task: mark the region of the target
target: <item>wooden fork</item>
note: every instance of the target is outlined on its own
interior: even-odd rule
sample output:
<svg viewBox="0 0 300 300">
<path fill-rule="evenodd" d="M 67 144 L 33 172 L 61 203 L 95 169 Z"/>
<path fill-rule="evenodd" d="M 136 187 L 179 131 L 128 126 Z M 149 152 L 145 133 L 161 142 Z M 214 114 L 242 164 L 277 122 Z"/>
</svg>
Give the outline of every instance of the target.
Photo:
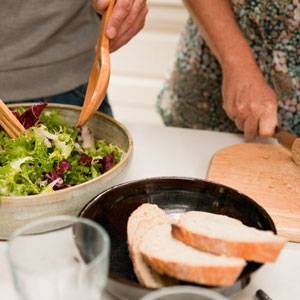
<svg viewBox="0 0 300 300">
<path fill-rule="evenodd" d="M 97 110 L 100 106 L 105 96 L 109 82 L 110 76 L 110 59 L 109 40 L 106 35 L 106 29 L 109 18 L 111 16 L 112 12 L 115 2 L 115 0 L 111 0 L 108 7 L 102 16 L 102 19 L 100 24 L 99 35 L 96 48 L 96 54 L 90 74 L 86 93 L 82 109 L 76 126 L 79 127 L 83 126 L 92 116 Z"/>
<path fill-rule="evenodd" d="M 1 127 L 5 130 L 8 135 L 13 138 L 17 138 L 20 134 L 26 131 L 26 130 L 16 117 L 0 98 L 0 123 Z"/>
</svg>

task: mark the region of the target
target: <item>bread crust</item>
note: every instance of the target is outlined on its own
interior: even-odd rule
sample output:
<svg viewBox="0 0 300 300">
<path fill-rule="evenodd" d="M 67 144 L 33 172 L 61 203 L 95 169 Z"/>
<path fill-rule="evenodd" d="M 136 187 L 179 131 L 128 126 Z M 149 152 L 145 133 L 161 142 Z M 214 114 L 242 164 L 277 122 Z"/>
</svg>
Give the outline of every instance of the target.
<svg viewBox="0 0 300 300">
<path fill-rule="evenodd" d="M 237 257 L 242 258 L 246 260 L 251 261 L 262 263 L 267 262 L 274 262 L 277 258 L 281 250 L 285 244 L 285 239 L 281 238 L 276 241 L 256 242 L 251 241 L 247 242 L 243 241 L 233 241 L 222 239 L 210 237 L 196 233 L 186 229 L 178 223 L 179 224 L 172 224 L 172 236 L 177 239 L 197 249 L 215 254 L 221 255 L 225 255 L 231 257 Z"/>
<path fill-rule="evenodd" d="M 149 255 L 147 254 L 142 254 L 146 262 L 157 272 L 161 274 L 165 274 L 181 280 L 192 282 L 198 284 L 214 286 L 229 286 L 233 284 L 236 280 L 240 274 L 243 269 L 243 266 L 196 266 L 189 264 L 177 263 L 171 260 L 169 261 L 165 261 Z"/>
</svg>

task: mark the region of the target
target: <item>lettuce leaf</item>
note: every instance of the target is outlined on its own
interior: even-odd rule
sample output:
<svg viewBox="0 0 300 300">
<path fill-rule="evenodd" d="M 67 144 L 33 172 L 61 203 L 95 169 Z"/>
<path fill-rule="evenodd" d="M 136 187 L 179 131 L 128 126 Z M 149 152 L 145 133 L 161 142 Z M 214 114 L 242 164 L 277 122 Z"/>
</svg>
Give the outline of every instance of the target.
<svg viewBox="0 0 300 300">
<path fill-rule="evenodd" d="M 61 114 L 55 111 L 44 111 L 46 104 L 40 104 L 26 110 L 22 108 L 14 111 L 25 123 L 27 129 L 26 132 L 15 139 L 11 139 L 4 131 L 0 130 L 0 196 L 22 196 L 55 191 L 55 190 L 64 188 L 82 183 L 94 178 L 106 172 L 122 159 L 123 151 L 115 145 L 107 143 L 103 140 L 96 140 L 93 135 L 90 129 L 86 128 L 83 130 L 84 136 L 82 136 L 82 131 L 68 125 Z M 28 127 L 30 124 L 35 126 Z"/>
</svg>

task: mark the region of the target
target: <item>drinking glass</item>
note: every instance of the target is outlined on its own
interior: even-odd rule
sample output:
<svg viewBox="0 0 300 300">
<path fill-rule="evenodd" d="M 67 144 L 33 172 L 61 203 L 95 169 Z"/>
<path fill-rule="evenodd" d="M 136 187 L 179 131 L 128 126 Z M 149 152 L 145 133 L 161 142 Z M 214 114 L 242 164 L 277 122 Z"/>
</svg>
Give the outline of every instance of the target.
<svg viewBox="0 0 300 300">
<path fill-rule="evenodd" d="M 192 300 L 230 300 L 214 291 L 203 288 L 192 286 L 174 286 L 172 287 L 168 287 L 157 290 L 153 292 L 148 293 L 148 294 L 141 298 L 141 300 L 187 300 L 185 299 Z"/>
<path fill-rule="evenodd" d="M 7 254 L 15 286 L 19 296 L 23 300 L 65 300 L 69 299 L 76 300 L 99 300 L 106 284 L 108 271 L 110 242 L 107 234 L 103 228 L 96 223 L 88 219 L 65 216 L 54 217 L 46 218 L 33 222 L 18 229 L 12 234 L 8 241 Z"/>
</svg>

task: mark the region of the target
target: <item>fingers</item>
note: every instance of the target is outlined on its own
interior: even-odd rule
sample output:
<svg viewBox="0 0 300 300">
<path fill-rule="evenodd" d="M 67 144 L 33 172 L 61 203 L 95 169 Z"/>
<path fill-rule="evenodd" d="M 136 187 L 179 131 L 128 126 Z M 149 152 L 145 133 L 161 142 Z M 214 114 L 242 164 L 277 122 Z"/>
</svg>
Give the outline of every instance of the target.
<svg viewBox="0 0 300 300">
<path fill-rule="evenodd" d="M 277 112 L 273 108 L 269 108 L 271 109 L 262 114 L 259 121 L 259 135 L 263 137 L 269 137 L 273 136 L 276 127 L 278 122 L 277 117 Z"/>
<path fill-rule="evenodd" d="M 224 102 L 223 107 L 229 118 L 234 121 L 238 129 L 244 132 L 245 139 L 249 141 L 254 139 L 258 135 L 265 137 L 271 137 L 274 133 L 277 123 L 277 100 L 275 92 L 263 81 L 256 81 L 254 80 L 252 84 L 242 83 L 242 85 L 238 86 L 238 82 L 234 81 L 230 82 L 223 81 L 223 96 Z"/>
<path fill-rule="evenodd" d="M 235 121 L 236 126 L 240 131 L 244 131 L 244 125 L 245 121 L 244 119 L 236 118 L 235 120 L 234 118 L 234 123 Z"/>
<path fill-rule="evenodd" d="M 112 14 L 108 23 L 106 33 L 109 39 L 114 39 L 120 31 L 120 30 L 124 23 L 127 17 L 131 12 L 134 1 L 132 0 L 118 0 L 113 10 Z"/>
<path fill-rule="evenodd" d="M 259 110 L 255 111 L 249 110 L 249 113 L 245 118 L 243 114 L 237 114 L 237 116 L 234 120 L 236 125 L 238 129 L 244 132 L 245 140 L 249 141 L 253 140 L 257 135 L 264 137 L 269 137 L 273 136 L 278 121 L 277 118 L 277 114 L 276 107 L 270 105 L 261 114 Z"/>
<path fill-rule="evenodd" d="M 144 26 L 145 22 L 145 18 L 147 14 L 148 10 L 146 6 L 142 9 L 144 10 L 140 12 L 136 18 L 132 19 L 132 15 L 128 16 L 128 23 L 132 25 L 126 30 L 128 31 L 124 31 L 126 27 L 122 28 L 122 29 L 118 34 L 115 39 L 112 40 L 110 44 L 110 51 L 113 52 L 117 50 L 131 40 L 131 38 L 135 36 Z M 127 19 L 126 22 L 127 24 Z"/>
<path fill-rule="evenodd" d="M 238 127 L 238 128 L 244 132 L 245 139 L 248 141 L 252 140 L 258 135 L 262 137 L 272 137 L 275 131 L 275 129 L 277 125 L 277 114 L 276 110 L 270 110 L 262 114 L 259 118 L 258 118 L 252 115 L 249 116 L 245 121 L 241 127 L 242 127 L 242 129 Z"/>
<path fill-rule="evenodd" d="M 273 136 L 277 123 L 277 109 L 278 103 L 275 91 L 269 86 L 262 74 L 258 66 L 254 63 L 247 66 L 240 67 L 239 65 L 223 65 L 222 68 L 223 80 L 222 85 L 223 107 L 229 118 L 234 121 L 238 129 L 244 132 L 246 140 L 252 140 L 258 135 L 265 137 Z"/>
<path fill-rule="evenodd" d="M 116 37 L 120 37 L 130 30 L 141 18 L 144 19 L 148 11 L 146 1 L 142 0 L 135 0 L 133 4 L 130 12 L 122 24 L 118 32 L 118 36 Z"/>
<path fill-rule="evenodd" d="M 102 14 L 104 10 L 108 7 L 109 1 L 110 0 L 92 0 L 92 4 L 97 13 Z"/>
<path fill-rule="evenodd" d="M 277 114 L 276 107 L 270 105 L 267 109 L 266 107 L 263 113 L 259 113 L 259 110 L 250 112 L 245 119 L 243 114 L 238 115 L 234 120 L 236 125 L 238 129 L 244 132 L 245 140 L 249 141 L 253 140 L 257 135 L 264 137 L 269 137 L 273 136 L 278 121 L 277 118 Z"/>
<path fill-rule="evenodd" d="M 270 102 L 266 101 L 265 105 L 260 105 L 254 102 L 249 104 L 249 101 L 243 101 L 247 104 L 241 104 L 237 100 L 233 101 L 227 101 L 232 105 L 224 106 L 225 110 L 230 119 L 234 121 L 238 129 L 244 132 L 245 139 L 248 141 L 252 140 L 258 135 L 264 137 L 269 137 L 273 136 L 278 121 L 277 118 L 277 107 L 271 100 Z"/>
<path fill-rule="evenodd" d="M 148 11 L 147 2 L 146 0 L 117 0 L 111 16 L 109 19 L 106 30 L 106 34 L 110 41 L 110 51 L 113 52 L 125 44 L 141 30 L 144 26 L 146 16 Z M 95 8 L 97 12 L 103 12 L 107 7 L 109 3 L 109 0 L 92 0 L 92 3 Z"/>
<path fill-rule="evenodd" d="M 259 107 L 255 101 L 249 101 L 251 96 L 244 86 L 240 91 L 236 97 L 234 104 L 234 113 L 237 119 L 241 121 L 236 122 L 238 129 L 244 132 L 244 136 L 246 141 L 250 141 L 257 137 L 260 112 L 260 105 Z"/>
<path fill-rule="evenodd" d="M 222 89 L 223 103 L 223 108 L 230 119 L 234 121 L 236 116 L 234 104 L 235 100 L 235 96 L 234 91 L 233 89 L 228 89 L 226 83 L 223 83 Z"/>
<path fill-rule="evenodd" d="M 244 123 L 244 129 L 243 127 L 244 134 L 246 141 L 250 141 L 254 139 L 257 135 L 258 133 L 259 119 L 252 116 L 251 116 L 247 118 Z"/>
</svg>

